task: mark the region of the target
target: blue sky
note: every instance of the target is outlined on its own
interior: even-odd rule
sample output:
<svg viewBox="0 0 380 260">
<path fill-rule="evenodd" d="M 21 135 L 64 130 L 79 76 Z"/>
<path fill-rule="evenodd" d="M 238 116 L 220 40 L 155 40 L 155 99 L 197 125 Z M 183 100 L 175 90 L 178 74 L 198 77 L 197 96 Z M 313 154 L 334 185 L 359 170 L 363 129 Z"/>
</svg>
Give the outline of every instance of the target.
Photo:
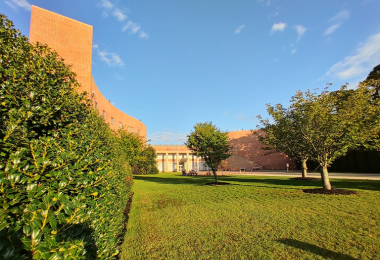
<svg viewBox="0 0 380 260">
<path fill-rule="evenodd" d="M 93 57 L 92 72 L 97 85 L 106 98 L 121 110 L 145 123 L 152 144 L 179 144 L 183 142 L 195 123 L 210 121 L 223 130 L 230 131 L 255 129 L 258 122 L 256 115 L 267 116 L 266 105 L 280 103 L 287 107 L 296 90 L 323 89 L 329 81 L 334 84 L 329 88 L 334 91 L 347 81 L 352 88 L 365 78 L 372 68 L 380 63 L 380 0 L 354 0 L 350 1 L 330 0 L 307 1 L 303 0 L 253 0 L 249 1 L 203 0 L 122 1 L 112 0 L 0 0 L 0 12 L 8 16 L 25 35 L 29 35 L 31 5 L 38 6 L 93 26 Z"/>
</svg>

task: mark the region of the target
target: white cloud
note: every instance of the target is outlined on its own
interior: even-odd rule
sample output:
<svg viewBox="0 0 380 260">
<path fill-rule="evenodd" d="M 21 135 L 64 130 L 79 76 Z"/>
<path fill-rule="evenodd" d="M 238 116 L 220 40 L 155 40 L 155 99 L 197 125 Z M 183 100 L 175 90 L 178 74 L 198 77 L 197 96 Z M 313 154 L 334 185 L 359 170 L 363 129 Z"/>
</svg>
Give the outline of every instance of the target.
<svg viewBox="0 0 380 260">
<path fill-rule="evenodd" d="M 187 139 L 187 135 L 185 134 L 180 133 L 164 132 L 157 132 L 147 137 L 149 138 L 146 139 L 149 139 L 153 141 L 170 142 L 185 142 Z"/>
<path fill-rule="evenodd" d="M 102 12 L 102 17 L 106 17 L 105 18 L 109 16 L 107 12 L 105 11 Z"/>
<path fill-rule="evenodd" d="M 332 33 L 338 28 L 340 27 L 340 24 L 337 24 L 333 25 L 326 29 L 324 33 L 326 35 L 328 35 Z"/>
<path fill-rule="evenodd" d="M 108 0 L 101 0 L 100 6 L 103 8 L 107 9 L 109 10 L 113 8 L 115 6 Z"/>
<path fill-rule="evenodd" d="M 346 10 L 344 10 L 340 12 L 331 18 L 330 17 L 329 21 L 334 22 L 342 22 L 344 20 L 348 19 L 350 16 L 350 12 Z"/>
<path fill-rule="evenodd" d="M 115 9 L 113 13 L 114 16 L 120 21 L 122 21 L 126 19 L 127 17 L 128 16 L 124 14 L 121 10 L 117 9 Z"/>
<path fill-rule="evenodd" d="M 260 2 L 258 3 L 262 2 L 266 2 L 266 5 L 269 7 L 271 4 L 271 0 L 259 0 L 256 2 Z"/>
<path fill-rule="evenodd" d="M 238 34 L 244 29 L 245 25 L 244 23 L 243 25 L 241 25 L 235 30 L 235 34 Z"/>
<path fill-rule="evenodd" d="M 31 3 L 30 5 L 27 0 L 12 0 L 8 1 L 5 1 L 6 4 L 15 10 L 17 10 L 18 7 L 20 7 L 28 11 L 30 11 L 32 6 L 31 7 Z"/>
<path fill-rule="evenodd" d="M 350 12 L 346 10 L 343 10 L 328 20 L 330 22 L 335 23 L 329 27 L 325 30 L 324 35 L 328 35 L 332 33 L 341 26 L 344 21 L 350 17 Z"/>
<path fill-rule="evenodd" d="M 294 54 L 296 51 L 296 49 L 293 49 L 291 53 Z"/>
<path fill-rule="evenodd" d="M 297 41 L 299 41 L 302 36 L 306 31 L 307 29 L 301 25 L 296 25 L 295 28 L 298 34 L 298 38 Z"/>
<path fill-rule="evenodd" d="M 284 30 L 286 27 L 287 26 L 286 23 L 284 23 L 280 22 L 282 23 L 276 23 L 272 26 L 271 33 L 273 33 L 277 31 L 284 31 Z"/>
<path fill-rule="evenodd" d="M 326 74 L 326 76 L 332 75 L 337 77 L 343 80 L 349 79 L 358 76 L 365 76 L 379 63 L 380 59 L 380 33 L 379 33 L 368 38 L 366 42 L 358 49 L 356 54 L 352 56 L 345 57 L 344 60 L 339 62 L 332 66 Z"/>
<path fill-rule="evenodd" d="M 128 21 L 126 25 L 122 28 L 122 31 L 129 30 L 130 30 L 131 33 L 134 34 L 138 31 L 141 27 L 135 23 L 131 21 Z"/>
<path fill-rule="evenodd" d="M 97 50 L 98 55 L 102 61 L 103 61 L 109 66 L 123 66 L 124 64 L 120 57 L 117 54 L 100 50 L 98 45 L 94 43 L 93 48 Z"/>
<path fill-rule="evenodd" d="M 142 30 L 139 34 L 139 37 L 142 38 L 149 38 L 148 34 L 147 34 L 143 31 Z"/>
</svg>

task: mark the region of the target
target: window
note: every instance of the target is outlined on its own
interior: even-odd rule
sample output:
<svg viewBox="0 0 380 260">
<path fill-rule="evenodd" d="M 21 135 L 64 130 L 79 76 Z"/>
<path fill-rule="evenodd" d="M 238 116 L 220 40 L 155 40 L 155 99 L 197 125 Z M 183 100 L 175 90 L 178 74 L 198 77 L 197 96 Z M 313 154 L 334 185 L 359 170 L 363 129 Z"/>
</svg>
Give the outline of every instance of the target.
<svg viewBox="0 0 380 260">
<path fill-rule="evenodd" d="M 105 113 L 104 109 L 102 114 L 103 118 L 105 118 Z"/>
<path fill-rule="evenodd" d="M 97 109 L 97 102 L 95 102 L 95 109 Z"/>
<path fill-rule="evenodd" d="M 122 124 L 123 123 L 119 122 L 119 128 L 122 129 Z"/>
<path fill-rule="evenodd" d="M 113 117 L 111 117 L 111 123 L 113 126 Z"/>
<path fill-rule="evenodd" d="M 138 130 L 138 134 L 140 134 L 140 130 Z"/>
<path fill-rule="evenodd" d="M 134 128 L 132 126 L 131 128 L 131 133 L 135 132 L 134 131 Z"/>
</svg>

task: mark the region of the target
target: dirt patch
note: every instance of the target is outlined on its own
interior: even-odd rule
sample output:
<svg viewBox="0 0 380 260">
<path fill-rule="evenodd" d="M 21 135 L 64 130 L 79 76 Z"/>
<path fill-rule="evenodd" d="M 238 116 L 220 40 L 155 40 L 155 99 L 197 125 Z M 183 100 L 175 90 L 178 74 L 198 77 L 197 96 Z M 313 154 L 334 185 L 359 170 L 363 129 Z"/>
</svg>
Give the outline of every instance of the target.
<svg viewBox="0 0 380 260">
<path fill-rule="evenodd" d="M 329 190 L 321 188 L 317 188 L 319 189 L 303 189 L 303 192 L 307 193 L 316 194 L 334 195 L 348 195 L 357 194 L 357 192 L 352 190 L 340 189 L 333 189 Z"/>
<path fill-rule="evenodd" d="M 320 178 L 308 177 L 297 177 L 293 178 L 290 179 L 294 180 L 305 180 L 316 181 L 320 180 Z"/>
<path fill-rule="evenodd" d="M 219 182 L 215 183 L 217 182 L 213 182 L 211 183 L 207 183 L 204 185 L 215 186 L 230 185 L 230 183 L 223 182 Z"/>
</svg>

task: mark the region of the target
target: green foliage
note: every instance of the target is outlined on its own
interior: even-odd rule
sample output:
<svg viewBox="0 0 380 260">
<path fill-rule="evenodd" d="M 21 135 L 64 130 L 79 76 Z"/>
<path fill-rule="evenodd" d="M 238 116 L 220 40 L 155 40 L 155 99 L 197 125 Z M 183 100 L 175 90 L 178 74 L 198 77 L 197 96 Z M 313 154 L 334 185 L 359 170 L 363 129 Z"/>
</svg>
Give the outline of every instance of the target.
<svg viewBox="0 0 380 260">
<path fill-rule="evenodd" d="M 139 134 L 135 133 L 128 132 L 124 130 L 118 130 L 118 136 L 120 137 L 121 141 L 122 148 L 126 156 L 125 161 L 130 165 L 137 168 L 139 174 L 158 174 L 159 172 L 156 163 L 156 153 L 154 149 L 150 145 L 146 145 L 145 140 Z"/>
<path fill-rule="evenodd" d="M 151 146 L 149 145 L 143 148 L 140 158 L 138 165 L 139 173 L 140 174 L 158 174 L 159 172 L 156 161 L 156 153 L 155 149 Z"/>
<path fill-rule="evenodd" d="M 92 108 L 85 94 L 78 94 L 76 90 L 79 85 L 69 67 L 64 65 L 61 59 L 45 45 L 37 44 L 33 47 L 4 15 L 0 15 L 0 179 L 0 255 L 5 259 L 87 259 L 92 258 L 107 259 L 116 254 L 124 219 L 123 211 L 128 199 L 129 190 L 132 183 L 130 176 L 131 170 L 128 164 L 122 160 L 126 156 L 119 139 Z"/>
<path fill-rule="evenodd" d="M 267 112 L 272 118 L 272 120 L 264 119 L 260 116 L 258 117 L 262 126 L 260 131 L 253 131 L 253 132 L 263 144 L 268 145 L 262 149 L 269 150 L 269 153 L 276 152 L 284 153 L 301 162 L 302 166 L 302 176 L 307 178 L 307 168 L 306 163 L 310 156 L 308 149 L 308 145 L 302 137 L 302 132 L 299 127 L 295 124 L 296 118 L 292 118 L 293 113 L 290 113 L 290 110 L 284 109 L 281 104 L 278 104 L 273 107 L 267 104 Z"/>
<path fill-rule="evenodd" d="M 223 132 L 215 126 L 210 122 L 205 123 L 198 123 L 194 126 L 194 130 L 188 135 L 188 139 L 185 145 L 197 155 L 202 157 L 205 161 L 208 166 L 212 169 L 216 182 L 218 182 L 217 176 L 216 172 L 222 161 L 230 157 L 231 155 L 230 151 L 230 147 L 228 144 L 228 132 Z"/>
</svg>

